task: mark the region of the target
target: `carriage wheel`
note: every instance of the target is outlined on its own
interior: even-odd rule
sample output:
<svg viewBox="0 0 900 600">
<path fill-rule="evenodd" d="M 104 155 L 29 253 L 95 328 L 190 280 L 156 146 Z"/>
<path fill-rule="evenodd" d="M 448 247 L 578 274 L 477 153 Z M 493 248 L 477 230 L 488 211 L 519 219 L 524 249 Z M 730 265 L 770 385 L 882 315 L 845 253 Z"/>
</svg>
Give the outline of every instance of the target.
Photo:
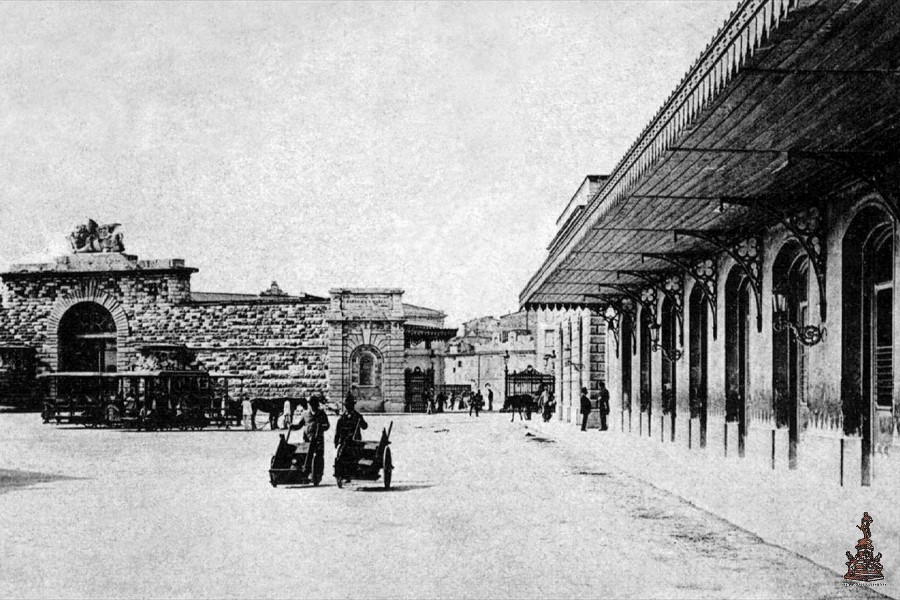
<svg viewBox="0 0 900 600">
<path fill-rule="evenodd" d="M 383 461 L 383 467 L 384 471 L 383 480 L 385 489 L 389 489 L 391 484 L 392 476 L 392 460 L 390 448 L 386 448 Z"/>
<path fill-rule="evenodd" d="M 272 486 L 273 487 L 277 488 L 276 474 L 270 472 L 270 482 Z"/>
<path fill-rule="evenodd" d="M 343 487 L 343 481 L 341 477 L 335 477 L 336 481 L 336 484 L 339 489 Z"/>
</svg>

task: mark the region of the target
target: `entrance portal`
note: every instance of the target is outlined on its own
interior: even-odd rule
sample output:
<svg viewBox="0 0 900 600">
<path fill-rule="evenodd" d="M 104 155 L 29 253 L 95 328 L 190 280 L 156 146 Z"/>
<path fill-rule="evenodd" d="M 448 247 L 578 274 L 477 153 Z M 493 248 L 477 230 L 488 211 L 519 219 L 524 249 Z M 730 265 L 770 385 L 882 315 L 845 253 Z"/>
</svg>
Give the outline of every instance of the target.
<svg viewBox="0 0 900 600">
<path fill-rule="evenodd" d="M 113 316 L 106 308 L 94 302 L 82 302 L 72 306 L 61 318 L 59 328 L 59 370 L 65 372 L 115 372 L 117 368 L 117 357 L 116 326 Z"/>
</svg>

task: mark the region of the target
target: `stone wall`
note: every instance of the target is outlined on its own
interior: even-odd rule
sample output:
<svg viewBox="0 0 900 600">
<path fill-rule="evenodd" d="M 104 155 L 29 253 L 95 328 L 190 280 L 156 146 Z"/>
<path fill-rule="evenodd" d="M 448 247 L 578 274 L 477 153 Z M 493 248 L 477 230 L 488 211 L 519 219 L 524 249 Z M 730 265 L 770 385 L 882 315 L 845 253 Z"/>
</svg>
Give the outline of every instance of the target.
<svg viewBox="0 0 900 600">
<path fill-rule="evenodd" d="M 84 301 L 97 302 L 112 312 L 117 328 L 117 371 L 133 370 L 138 361 L 140 347 L 154 344 L 179 344 L 195 350 L 202 366 L 212 372 L 248 375 L 243 389 L 255 395 L 307 394 L 314 390 L 326 390 L 327 383 L 325 301 L 293 298 L 267 298 L 256 301 L 200 303 L 191 302 L 190 277 L 192 269 L 175 268 L 166 270 L 127 270 L 95 272 L 62 272 L 32 271 L 4 273 L 3 303 L 0 309 L 0 346 L 24 345 L 36 348 L 38 372 L 58 370 L 58 331 L 60 318 L 70 306 Z"/>
</svg>

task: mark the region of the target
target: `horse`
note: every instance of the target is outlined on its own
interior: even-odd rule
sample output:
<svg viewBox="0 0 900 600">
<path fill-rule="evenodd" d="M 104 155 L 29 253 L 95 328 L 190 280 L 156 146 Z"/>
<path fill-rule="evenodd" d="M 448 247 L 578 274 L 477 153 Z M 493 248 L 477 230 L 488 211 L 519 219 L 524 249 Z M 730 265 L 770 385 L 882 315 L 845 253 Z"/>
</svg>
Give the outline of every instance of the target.
<svg viewBox="0 0 900 600">
<path fill-rule="evenodd" d="M 514 395 L 507 397 L 504 406 L 504 410 L 508 410 L 511 414 L 511 422 L 513 422 L 516 414 L 518 413 L 520 420 L 524 419 L 522 412 L 524 408 L 528 420 L 530 420 L 531 409 L 533 404 L 533 398 L 529 395 L 523 394 L 521 395 Z"/>
<path fill-rule="evenodd" d="M 278 424 L 278 418 L 283 412 L 285 402 L 289 400 L 292 415 L 298 406 L 302 406 L 305 410 L 307 406 L 307 399 L 304 397 L 271 397 L 269 398 L 259 397 L 251 399 L 252 412 L 251 415 L 251 422 L 255 425 L 256 416 L 259 411 L 268 413 L 269 417 L 269 423 L 271 430 L 279 429 Z"/>
</svg>

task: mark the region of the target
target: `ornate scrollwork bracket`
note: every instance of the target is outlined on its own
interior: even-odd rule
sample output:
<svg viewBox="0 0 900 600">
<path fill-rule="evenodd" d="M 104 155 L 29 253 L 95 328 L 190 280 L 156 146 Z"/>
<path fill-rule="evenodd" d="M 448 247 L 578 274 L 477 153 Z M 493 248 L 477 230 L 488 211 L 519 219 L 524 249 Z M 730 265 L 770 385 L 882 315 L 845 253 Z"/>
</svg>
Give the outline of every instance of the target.
<svg viewBox="0 0 900 600">
<path fill-rule="evenodd" d="M 612 298 L 613 297 L 586 295 L 585 298 L 596 298 L 597 302 L 591 305 L 592 312 L 599 315 L 604 319 L 606 326 L 606 331 L 612 334 L 616 344 L 616 357 L 619 358 L 619 335 L 621 314 Z"/>
<path fill-rule="evenodd" d="M 717 339 L 717 301 L 718 267 L 715 257 L 699 257 L 695 255 L 668 253 L 642 253 L 642 259 L 658 259 L 677 267 L 684 273 L 692 277 L 698 284 L 712 316 L 712 323 L 713 339 Z M 681 295 L 683 307 L 683 291 L 684 287 L 682 278 Z"/>
<path fill-rule="evenodd" d="M 818 202 L 802 212 L 791 214 L 775 206 L 772 200 L 765 199 L 723 198 L 722 203 L 747 207 L 761 212 L 766 216 L 781 223 L 795 237 L 806 253 L 813 268 L 817 283 L 819 295 L 820 318 L 823 324 L 826 320 L 827 314 L 826 282 L 827 258 L 825 246 L 825 240 L 827 229 L 825 225 L 825 208 L 823 203 Z"/>
<path fill-rule="evenodd" d="M 734 233 L 685 229 L 679 229 L 674 232 L 676 239 L 680 235 L 692 237 L 708 242 L 719 250 L 728 254 L 738 265 L 748 279 L 756 301 L 756 312 L 757 330 L 762 333 L 762 243 L 759 235 L 753 235 L 742 238 Z"/>
<path fill-rule="evenodd" d="M 670 272 L 660 271 L 621 270 L 617 273 L 636 277 L 640 279 L 663 295 L 671 302 L 675 309 L 675 315 L 678 322 L 679 345 L 683 346 L 684 341 L 683 334 L 683 323 L 684 319 L 683 312 L 683 276 L 679 273 L 674 274 Z"/>
</svg>

